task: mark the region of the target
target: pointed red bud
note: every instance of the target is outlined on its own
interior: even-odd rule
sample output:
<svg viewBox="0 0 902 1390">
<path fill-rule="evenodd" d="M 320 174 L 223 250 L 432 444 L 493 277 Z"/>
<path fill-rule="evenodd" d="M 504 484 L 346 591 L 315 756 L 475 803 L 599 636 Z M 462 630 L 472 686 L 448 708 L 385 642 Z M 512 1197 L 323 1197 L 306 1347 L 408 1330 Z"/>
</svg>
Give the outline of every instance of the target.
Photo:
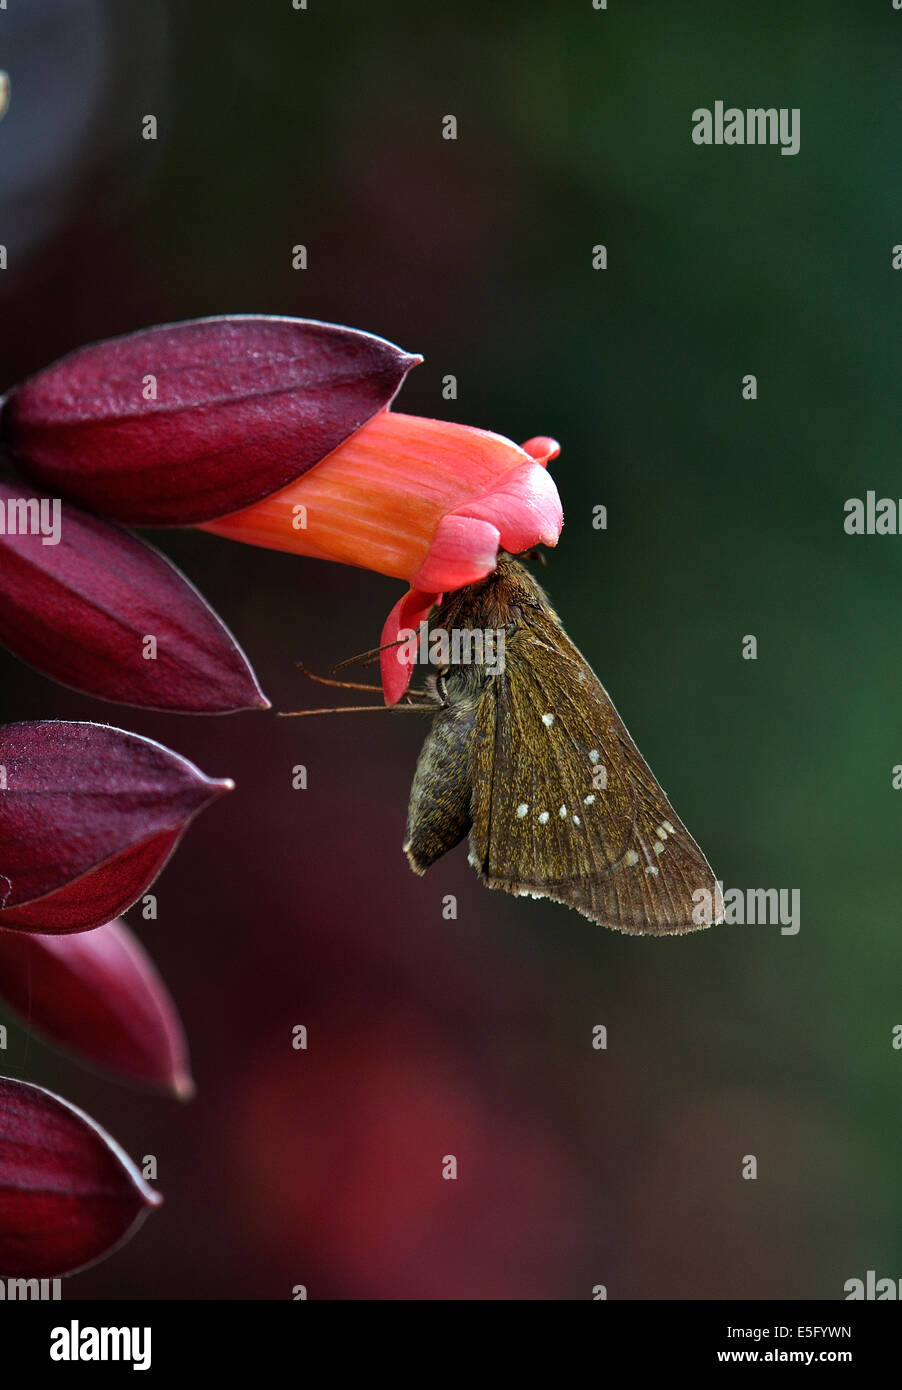
<svg viewBox="0 0 902 1390">
<path fill-rule="evenodd" d="M 66 497 L 102 515 L 134 525 L 182 525 L 198 523 L 244 508 L 291 482 L 319 462 L 393 399 L 409 370 L 421 360 L 379 337 L 331 324 L 274 316 L 236 315 L 153 327 L 127 336 L 81 348 L 11 391 L 3 409 L 0 433 L 41 488 Z"/>
<path fill-rule="evenodd" d="M 162 1201 L 161 1196 L 146 1183 L 132 1161 L 99 1125 L 76 1107 L 43 1088 L 15 1080 L 0 1077 L 0 1277 L 40 1278 L 61 1276 L 92 1263 L 108 1254 L 134 1231 L 149 1209 Z"/>
<path fill-rule="evenodd" d="M 170 994 L 144 948 L 124 922 L 113 921 L 89 931 L 65 935 L 50 935 L 0 929 L 0 996 L 50 1041 L 124 1080 L 162 1088 L 185 1100 L 193 1094 L 184 1032 Z"/>
<path fill-rule="evenodd" d="M 188 580 L 164 556 L 136 536 L 57 500 L 43 497 L 26 486 L 0 481 L 0 564 L 0 640 L 21 659 L 58 682 L 99 698 L 173 712 L 218 713 L 269 707 L 245 655 L 220 619 Z"/>
<path fill-rule="evenodd" d="M 200 809 L 234 785 L 229 780 L 211 781 L 189 761 L 152 740 L 102 724 L 50 721 L 0 726 L 0 910 L 0 926 L 55 932 L 79 931 L 101 925 L 128 909 L 156 877 L 190 820 Z"/>
</svg>

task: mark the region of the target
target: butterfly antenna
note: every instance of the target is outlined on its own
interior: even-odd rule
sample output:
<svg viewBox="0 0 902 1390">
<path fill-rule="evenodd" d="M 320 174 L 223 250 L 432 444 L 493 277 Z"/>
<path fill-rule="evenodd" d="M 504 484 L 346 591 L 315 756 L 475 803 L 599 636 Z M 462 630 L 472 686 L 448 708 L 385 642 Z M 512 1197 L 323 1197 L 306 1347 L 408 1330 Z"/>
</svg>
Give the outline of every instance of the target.
<svg viewBox="0 0 902 1390">
<path fill-rule="evenodd" d="M 318 684 L 333 688 L 349 689 L 377 693 L 381 693 L 382 689 L 381 685 L 343 681 L 321 676 L 312 672 L 299 661 L 295 666 L 305 677 Z"/>
<path fill-rule="evenodd" d="M 334 673 L 356 663 L 369 664 L 374 664 L 382 652 L 386 651 L 404 644 L 408 639 L 398 637 L 395 641 L 346 659 L 331 668 Z"/>
<path fill-rule="evenodd" d="M 277 712 L 277 717 L 303 717 L 315 715 L 340 714 L 362 712 L 422 712 L 435 713 L 438 705 L 434 702 L 417 704 L 410 702 L 389 706 L 376 704 L 357 706 L 335 707 L 287 712 L 283 711 Z"/>
</svg>

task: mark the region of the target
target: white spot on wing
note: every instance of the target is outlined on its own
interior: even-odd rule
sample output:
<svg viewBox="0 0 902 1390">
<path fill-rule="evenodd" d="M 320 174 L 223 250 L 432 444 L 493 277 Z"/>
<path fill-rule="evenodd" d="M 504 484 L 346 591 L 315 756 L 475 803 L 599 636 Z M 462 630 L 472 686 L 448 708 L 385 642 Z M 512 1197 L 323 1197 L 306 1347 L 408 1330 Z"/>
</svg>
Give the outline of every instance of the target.
<svg viewBox="0 0 902 1390">
<path fill-rule="evenodd" d="M 600 757 L 599 753 L 597 749 L 590 750 L 588 755 L 590 760 L 593 764 L 598 762 Z"/>
<path fill-rule="evenodd" d="M 657 866 L 648 866 L 645 871 L 646 875 L 653 876 L 658 876 L 659 871 Z"/>
<path fill-rule="evenodd" d="M 559 815 L 562 819 L 566 819 L 568 813 L 566 805 L 562 805 L 559 809 Z"/>
<path fill-rule="evenodd" d="M 637 853 L 633 850 L 629 850 L 625 856 L 625 863 L 630 866 L 632 866 L 638 863 L 639 857 Z"/>
<path fill-rule="evenodd" d="M 551 727 L 555 721 L 555 715 L 552 713 L 543 713 L 541 717 L 542 721 L 547 727 Z"/>
<path fill-rule="evenodd" d="M 538 817 L 539 823 L 544 825 L 548 822 L 549 818 L 549 811 L 542 811 Z"/>
<path fill-rule="evenodd" d="M 528 804 L 522 803 L 516 808 L 516 814 L 517 818 L 523 818 L 528 814 L 529 808 Z"/>
<path fill-rule="evenodd" d="M 675 830 L 672 824 L 668 821 L 661 822 L 665 830 L 670 834 L 676 834 Z"/>
<path fill-rule="evenodd" d="M 573 824 L 578 827 L 580 827 L 582 823 L 578 815 L 573 815 L 572 818 Z"/>
<path fill-rule="evenodd" d="M 584 798 L 584 805 L 588 806 L 593 804 L 595 802 L 596 798 L 594 794 L 590 794 Z"/>
<path fill-rule="evenodd" d="M 664 850 L 664 844 L 659 840 L 655 840 L 653 847 L 655 855 L 660 855 Z"/>
</svg>

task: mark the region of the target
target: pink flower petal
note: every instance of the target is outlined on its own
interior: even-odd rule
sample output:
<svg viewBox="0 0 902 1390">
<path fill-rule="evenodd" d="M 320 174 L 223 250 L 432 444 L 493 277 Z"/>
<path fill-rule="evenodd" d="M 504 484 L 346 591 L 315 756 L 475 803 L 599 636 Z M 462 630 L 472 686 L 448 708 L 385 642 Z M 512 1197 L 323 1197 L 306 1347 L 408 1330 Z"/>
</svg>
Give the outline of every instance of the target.
<svg viewBox="0 0 902 1390">
<path fill-rule="evenodd" d="M 184 1033 L 174 1005 L 162 979 L 138 939 L 122 921 L 112 921 L 90 931 L 67 935 L 28 934 L 0 929 L 0 994 L 24 1019 L 54 1043 L 125 1079 L 163 1088 L 184 1099 L 193 1094 Z"/>
<path fill-rule="evenodd" d="M 538 456 L 503 473 L 490 489 L 473 500 L 463 502 L 438 522 L 427 556 L 413 577 L 413 588 L 393 609 L 382 632 L 381 645 L 395 641 L 401 628 L 412 628 L 427 615 L 436 594 L 451 592 L 486 577 L 495 570 L 500 548 L 516 555 L 540 543 L 555 547 L 563 525 L 563 513 L 557 489 L 541 460 L 553 456 L 558 447 L 553 440 L 543 437 L 528 442 Z M 408 689 L 413 665 L 404 663 L 397 648 L 381 654 L 382 685 L 387 705 L 395 704 Z M 410 615 L 420 609 L 415 621 Z"/>
<path fill-rule="evenodd" d="M 491 522 L 499 531 L 501 548 L 513 554 L 518 554 L 539 543 L 552 547 L 557 545 L 563 522 L 563 514 L 558 492 L 553 480 L 540 463 L 534 462 L 513 470 L 503 478 L 489 495 L 459 507 L 452 515 L 482 519 Z M 427 563 L 434 558 L 431 552 Z"/>
<path fill-rule="evenodd" d="M 495 569 L 501 537 L 498 527 L 490 521 L 455 512 L 443 517 L 435 531 L 428 555 L 414 576 L 412 582 L 414 588 L 427 591 L 453 591 L 485 577 Z"/>
<path fill-rule="evenodd" d="M 42 1278 L 59 1276 L 82 1268 L 107 1254 L 132 1234 L 149 1209 L 162 1201 L 161 1196 L 146 1183 L 132 1161 L 96 1123 L 76 1107 L 41 1087 L 0 1077 L 0 1277 Z"/>
<path fill-rule="evenodd" d="M 558 441 L 551 437 L 545 436 L 537 436 L 526 441 L 522 446 L 523 450 L 533 458 L 545 465 L 550 461 L 558 457 L 561 451 L 561 447 Z"/>
<path fill-rule="evenodd" d="M 441 600 L 442 595 L 413 589 L 407 592 L 392 609 L 384 625 L 380 640 L 380 669 L 386 705 L 393 705 L 403 696 L 409 686 L 413 670 L 413 663 L 406 659 L 403 649 L 398 643 L 399 633 L 418 629 L 420 624 L 427 618 L 434 605 Z"/>
</svg>

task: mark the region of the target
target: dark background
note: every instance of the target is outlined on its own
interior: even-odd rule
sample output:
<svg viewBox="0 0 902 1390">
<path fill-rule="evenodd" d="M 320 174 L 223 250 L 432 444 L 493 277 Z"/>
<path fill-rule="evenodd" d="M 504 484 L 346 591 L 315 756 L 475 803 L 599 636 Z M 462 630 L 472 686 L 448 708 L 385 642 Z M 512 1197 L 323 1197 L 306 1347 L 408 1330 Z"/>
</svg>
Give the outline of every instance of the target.
<svg viewBox="0 0 902 1390">
<path fill-rule="evenodd" d="M 0 17 L 0 65 L 12 74 L 12 104 L 0 127 L 0 234 L 10 265 L 0 276 L 0 391 L 80 344 L 153 323 L 226 312 L 273 312 L 350 323 L 424 354 L 397 407 L 525 437 L 555 434 L 566 529 L 541 580 L 726 887 L 800 889 L 802 930 L 726 925 L 676 941 L 626 939 L 559 907 L 487 893 L 457 850 L 418 881 L 400 854 L 407 794 L 424 727 L 383 714 L 283 724 L 267 713 L 208 719 L 149 715 L 68 693 L 0 653 L 0 718 L 96 718 L 154 736 L 239 787 L 198 821 L 158 883 L 159 921 L 132 920 L 170 984 L 189 1032 L 199 1096 L 187 1107 L 97 1078 L 13 1025 L 4 1070 L 52 1087 L 88 1110 L 137 1158 L 156 1153 L 166 1202 L 125 1249 L 65 1286 L 71 1296 L 288 1298 L 298 1282 L 315 1298 L 588 1298 L 601 1282 L 612 1298 L 839 1298 L 848 1277 L 902 1276 L 900 1054 L 900 805 L 891 770 L 902 758 L 901 539 L 844 535 L 844 499 L 902 492 L 898 462 L 899 189 L 902 172 L 901 12 L 882 4 L 617 3 L 424 4 L 270 0 L 169 4 L 12 0 Z M 174 530 L 153 536 L 208 596 L 246 648 L 277 710 L 313 702 L 293 663 L 321 670 L 374 644 L 400 584 L 371 574 Z M 726 104 L 801 108 L 801 148 L 697 148 L 690 139 L 692 109 Z M 291 791 L 293 764 L 308 765 L 309 790 Z M 459 1181 L 441 1181 L 444 1154 L 458 1156 Z M 307 244 L 309 270 L 291 270 L 293 244 Z M 158 116 L 159 141 L 141 140 L 144 114 Z M 446 372 L 458 375 L 459 401 L 441 400 Z M 309 1027 L 308 1052 L 290 1046 L 295 1023 Z M 758 375 L 758 401 L 741 399 L 744 374 Z M 608 246 L 609 270 L 592 271 L 594 244 Z M 458 895 L 458 921 L 442 920 L 444 894 Z M 758 661 L 740 658 L 745 634 L 758 637 Z M 446 113 L 460 122 L 457 142 L 440 138 Z M 592 529 L 594 504 L 608 506 L 608 531 Z M 596 1023 L 608 1026 L 608 1051 L 591 1048 Z M 758 1156 L 758 1180 L 741 1179 L 746 1154 Z"/>
</svg>

